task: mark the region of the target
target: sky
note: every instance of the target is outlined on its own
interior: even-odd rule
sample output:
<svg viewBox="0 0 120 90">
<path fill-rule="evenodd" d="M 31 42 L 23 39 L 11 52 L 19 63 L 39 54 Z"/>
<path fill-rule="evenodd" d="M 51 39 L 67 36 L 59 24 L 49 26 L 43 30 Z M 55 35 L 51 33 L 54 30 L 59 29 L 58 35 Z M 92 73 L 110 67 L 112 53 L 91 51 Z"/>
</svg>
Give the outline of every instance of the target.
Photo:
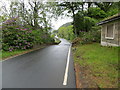
<svg viewBox="0 0 120 90">
<path fill-rule="evenodd" d="M 66 16 L 62 17 L 59 17 L 57 20 L 53 19 L 52 20 L 52 25 L 54 26 L 53 29 L 57 30 L 59 27 L 68 22 L 72 22 L 74 20 L 70 17 L 66 17 L 68 16 L 64 17 Z"/>
</svg>

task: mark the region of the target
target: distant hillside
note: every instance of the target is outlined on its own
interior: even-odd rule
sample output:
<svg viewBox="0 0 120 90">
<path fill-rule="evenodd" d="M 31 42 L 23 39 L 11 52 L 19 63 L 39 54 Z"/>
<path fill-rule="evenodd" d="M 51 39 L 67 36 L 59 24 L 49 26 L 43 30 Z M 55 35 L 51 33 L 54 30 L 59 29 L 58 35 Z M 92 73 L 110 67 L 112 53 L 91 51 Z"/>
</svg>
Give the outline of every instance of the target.
<svg viewBox="0 0 120 90">
<path fill-rule="evenodd" d="M 69 23 L 66 23 L 59 27 L 66 27 L 72 25 L 72 22 L 67 22 Z"/>
</svg>

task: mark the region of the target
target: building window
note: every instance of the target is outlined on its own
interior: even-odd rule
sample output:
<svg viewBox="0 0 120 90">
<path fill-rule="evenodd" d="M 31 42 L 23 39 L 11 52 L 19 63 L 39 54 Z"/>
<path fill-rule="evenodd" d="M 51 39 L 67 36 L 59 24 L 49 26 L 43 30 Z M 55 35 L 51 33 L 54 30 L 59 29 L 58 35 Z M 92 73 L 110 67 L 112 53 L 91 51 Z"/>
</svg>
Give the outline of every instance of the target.
<svg viewBox="0 0 120 90">
<path fill-rule="evenodd" d="M 108 26 L 107 24 L 106 32 L 106 36 L 104 36 L 108 39 L 114 39 L 114 24 L 109 24 Z"/>
</svg>

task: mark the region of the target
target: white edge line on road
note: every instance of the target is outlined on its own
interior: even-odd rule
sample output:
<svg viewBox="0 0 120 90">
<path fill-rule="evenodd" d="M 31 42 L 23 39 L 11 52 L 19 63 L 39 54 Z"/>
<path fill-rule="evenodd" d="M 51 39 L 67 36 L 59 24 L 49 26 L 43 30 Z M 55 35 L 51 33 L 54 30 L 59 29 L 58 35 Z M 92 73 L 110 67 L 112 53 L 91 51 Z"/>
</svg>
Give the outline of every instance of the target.
<svg viewBox="0 0 120 90">
<path fill-rule="evenodd" d="M 71 49 L 71 45 L 70 45 L 68 54 L 66 67 L 65 72 L 64 78 L 63 85 L 67 85 L 68 73 L 69 66 L 70 56 Z"/>
</svg>

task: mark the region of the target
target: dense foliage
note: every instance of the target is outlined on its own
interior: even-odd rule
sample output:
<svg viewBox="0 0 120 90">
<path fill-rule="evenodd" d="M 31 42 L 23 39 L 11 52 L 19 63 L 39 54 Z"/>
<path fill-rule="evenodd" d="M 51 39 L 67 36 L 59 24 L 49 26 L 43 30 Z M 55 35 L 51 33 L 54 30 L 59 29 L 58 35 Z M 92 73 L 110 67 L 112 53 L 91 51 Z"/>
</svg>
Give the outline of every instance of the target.
<svg viewBox="0 0 120 90">
<path fill-rule="evenodd" d="M 33 39 L 32 30 L 31 30 L 28 28 L 21 27 L 15 26 L 6 26 L 8 27 L 4 27 L 3 30 L 3 41 L 2 39 L 3 43 L 3 46 L 2 44 L 3 50 L 7 50 L 11 51 L 15 49 L 28 49 L 32 47 L 33 47 L 33 41 L 32 43 Z"/>
<path fill-rule="evenodd" d="M 2 6 L 0 10 L 2 11 L 0 22 L 2 27 L 2 49 L 8 51 L 8 50 L 11 51 L 19 49 L 30 49 L 41 44 L 55 43 L 54 42 L 54 40 L 50 33 L 51 27 L 51 23 L 49 18 L 52 17 L 52 14 L 49 15 L 47 14 L 48 12 L 51 13 L 50 6 L 51 4 L 44 3 L 43 1 L 40 2 L 36 0 L 37 1 L 19 1 L 15 2 L 9 1 L 10 5 L 7 6 L 10 7 L 6 9 L 6 7 L 4 3 L 4 0 Z"/>
<path fill-rule="evenodd" d="M 75 36 L 73 32 L 73 26 L 71 24 L 70 26 L 62 27 L 61 26 L 58 30 L 58 36 L 62 38 L 64 38 L 68 40 L 73 40 Z"/>
<path fill-rule="evenodd" d="M 105 18 L 107 16 L 106 12 L 102 10 L 98 7 L 90 7 L 88 10 L 88 16 L 94 18 L 98 19 Z"/>
<path fill-rule="evenodd" d="M 57 33 L 59 37 L 64 38 L 68 40 L 72 40 L 75 38 L 80 37 L 83 42 L 81 43 L 94 42 L 99 42 L 100 40 L 100 28 L 95 24 L 98 22 L 109 16 L 111 16 L 117 13 L 118 13 L 119 2 L 67 2 L 63 1 L 59 2 L 42 2 L 44 1 L 39 2 L 38 0 L 32 1 L 27 1 L 25 2 L 24 0 L 22 1 L 14 2 L 10 2 L 10 5 L 8 10 L 5 8 L 4 3 L 1 10 L 2 10 L 2 14 L 0 17 L 3 19 L 0 19 L 0 23 L 3 23 L 3 39 L 2 41 L 3 45 L 3 49 L 5 50 L 22 49 L 27 49 L 32 48 L 35 44 L 39 44 L 50 43 L 54 41 L 53 38 L 56 34 Z M 61 15 L 65 15 L 73 18 L 73 22 L 66 25 L 64 25 L 61 27 L 60 27 L 58 31 L 52 35 L 52 39 L 50 33 L 50 32 L 52 25 L 51 26 L 51 21 L 53 17 L 55 18 Z"/>
<path fill-rule="evenodd" d="M 65 12 L 67 9 L 68 13 L 67 14 L 71 13 L 71 15 L 73 19 L 73 33 L 75 34 L 72 34 L 75 39 L 74 38 L 73 43 L 80 43 L 82 44 L 94 42 L 100 42 L 100 36 L 101 38 L 100 32 L 101 34 L 100 29 L 100 28 L 101 27 L 97 26 L 97 23 L 106 18 L 113 15 L 118 13 L 118 12 L 119 3 L 118 2 L 114 3 L 116 2 L 86 2 L 88 3 L 82 2 L 78 2 L 80 3 L 74 2 L 62 2 L 58 5 L 63 9 L 63 7 Z M 69 39 L 72 36 L 67 35 L 68 33 L 67 34 L 64 30 L 63 32 L 64 28 L 65 27 L 61 27 L 60 29 L 59 30 L 59 36 L 63 38 Z M 87 4 L 87 5 L 85 8 L 84 5 Z M 61 28 L 63 29 L 61 30 L 60 30 Z M 67 26 L 66 28 L 68 28 Z"/>
<path fill-rule="evenodd" d="M 40 29 L 35 29 L 31 26 L 27 25 L 25 26 L 21 26 L 17 24 L 17 18 L 12 18 L 4 22 L 4 23 L 2 27 L 2 49 L 6 51 L 9 51 L 7 50 L 11 51 L 19 49 L 29 49 L 34 47 L 34 45 L 38 44 L 51 43 L 55 41 L 49 36 L 51 35 L 46 32 Z"/>
<path fill-rule="evenodd" d="M 87 32 L 81 32 L 82 36 L 76 38 L 72 41 L 73 45 L 82 44 L 86 44 L 94 42 L 98 42 L 99 44 L 101 37 L 101 31 L 99 30 L 95 31 L 91 31 Z"/>
</svg>

